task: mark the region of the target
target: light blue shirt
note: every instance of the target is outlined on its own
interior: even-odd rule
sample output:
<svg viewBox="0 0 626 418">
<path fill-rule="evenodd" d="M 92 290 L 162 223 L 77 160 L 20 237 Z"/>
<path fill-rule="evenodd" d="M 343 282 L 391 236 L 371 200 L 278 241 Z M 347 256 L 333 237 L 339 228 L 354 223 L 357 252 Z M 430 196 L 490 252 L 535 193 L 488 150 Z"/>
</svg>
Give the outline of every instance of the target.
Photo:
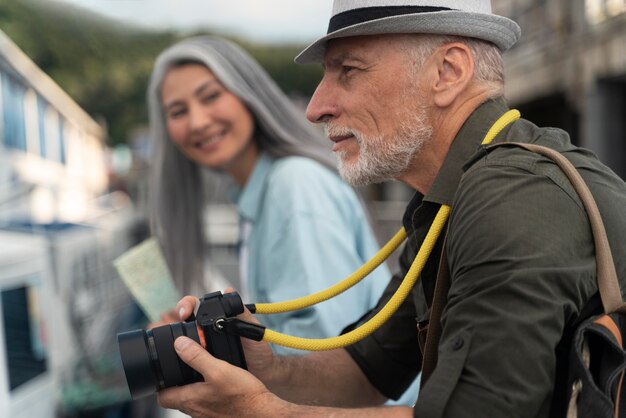
<svg viewBox="0 0 626 418">
<path fill-rule="evenodd" d="M 378 245 L 369 226 L 365 213 L 353 189 L 343 182 L 337 174 L 313 160 L 301 157 L 272 158 L 266 154 L 261 154 L 247 183 L 237 198 L 238 209 L 243 223 L 247 225 L 248 233 L 243 245 L 246 256 L 243 281 L 249 299 L 246 303 L 275 302 L 289 300 L 328 288 L 351 274 L 378 251 Z M 270 329 L 286 334 L 311 338 L 324 338 L 338 335 L 345 326 L 358 319 L 375 304 L 391 277 L 386 266 L 381 265 L 361 282 L 337 297 L 306 309 L 290 313 L 259 316 L 259 320 Z M 304 354 L 300 351 L 274 346 L 274 351 L 280 354 Z"/>
<path fill-rule="evenodd" d="M 344 279 L 372 257 L 379 249 L 356 193 L 333 172 L 313 160 L 301 157 L 272 158 L 266 154 L 261 154 L 246 185 L 239 193 L 236 199 L 245 237 L 242 247 L 242 279 L 248 303 L 275 302 L 289 300 L 325 289 Z M 285 334 L 313 338 L 323 338 L 335 336 L 375 305 L 391 276 L 384 263 L 359 283 L 339 296 L 306 309 L 290 313 L 258 316 L 259 320 L 268 328 Z M 413 405 L 417 397 L 419 376 L 398 401 L 388 401 L 390 405 Z M 273 345 L 274 352 L 281 354 L 304 354 L 305 352 Z"/>
</svg>

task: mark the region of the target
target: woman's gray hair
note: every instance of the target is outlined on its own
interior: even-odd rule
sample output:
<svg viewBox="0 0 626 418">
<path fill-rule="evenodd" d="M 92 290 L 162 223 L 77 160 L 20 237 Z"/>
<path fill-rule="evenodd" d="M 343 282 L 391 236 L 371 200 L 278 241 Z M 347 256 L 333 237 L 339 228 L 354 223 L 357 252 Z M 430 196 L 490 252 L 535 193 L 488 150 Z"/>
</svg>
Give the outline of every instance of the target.
<svg viewBox="0 0 626 418">
<path fill-rule="evenodd" d="M 208 36 L 189 38 L 171 46 L 162 52 L 155 62 L 147 94 L 151 133 L 154 143 L 153 173 L 150 185 L 151 225 L 152 233 L 158 238 L 179 291 L 189 293 L 193 282 L 203 282 L 205 243 L 202 216 L 206 202 L 203 195 L 205 175 L 199 165 L 185 157 L 172 142 L 167 133 L 165 115 L 161 101 L 161 86 L 164 78 L 171 68 L 186 63 L 197 62 L 209 68 L 225 87 L 242 101 L 253 115 L 255 122 L 255 139 L 260 149 L 275 157 L 280 157 L 296 155 L 310 158 L 335 171 L 334 161 L 324 138 L 307 120 L 256 61 L 237 45 L 224 39 Z"/>
</svg>

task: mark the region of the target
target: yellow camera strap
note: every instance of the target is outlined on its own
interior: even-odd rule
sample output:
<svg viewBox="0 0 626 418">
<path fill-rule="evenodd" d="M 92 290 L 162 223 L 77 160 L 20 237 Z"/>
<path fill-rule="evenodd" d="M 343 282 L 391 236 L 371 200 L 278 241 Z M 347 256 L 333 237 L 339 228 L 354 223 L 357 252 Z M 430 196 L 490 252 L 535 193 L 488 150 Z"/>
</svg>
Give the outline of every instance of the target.
<svg viewBox="0 0 626 418">
<path fill-rule="evenodd" d="M 335 337 L 320 339 L 313 339 L 291 336 L 241 321 L 228 321 L 231 332 L 257 340 L 263 340 L 270 343 L 291 348 L 310 351 L 324 351 L 344 347 L 359 341 L 375 331 L 393 315 L 404 301 L 417 281 L 448 219 L 451 210 L 450 206 L 442 205 L 437 214 L 414 260 L 405 277 L 392 297 L 378 313 L 360 326 L 349 332 Z M 303 297 L 288 301 L 273 303 L 261 303 L 254 305 L 246 305 L 250 310 L 259 314 L 271 314 L 288 312 L 305 308 L 329 299 L 347 290 L 359 282 L 384 261 L 394 252 L 406 238 L 406 231 L 402 227 L 394 236 L 376 255 L 347 278 L 325 290 Z M 520 113 L 516 110 L 509 110 L 497 120 L 487 133 L 481 144 L 487 145 L 509 124 L 520 118 Z"/>
</svg>

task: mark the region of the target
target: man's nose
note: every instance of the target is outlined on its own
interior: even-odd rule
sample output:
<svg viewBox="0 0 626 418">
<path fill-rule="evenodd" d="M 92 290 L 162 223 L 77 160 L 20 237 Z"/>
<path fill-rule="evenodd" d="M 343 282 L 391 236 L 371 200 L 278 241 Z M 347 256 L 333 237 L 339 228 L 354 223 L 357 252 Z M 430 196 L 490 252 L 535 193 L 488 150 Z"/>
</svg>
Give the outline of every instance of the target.
<svg viewBox="0 0 626 418">
<path fill-rule="evenodd" d="M 325 76 L 317 87 L 307 107 L 306 116 L 308 120 L 314 123 L 319 123 L 326 122 L 334 118 L 338 115 L 338 104 L 335 98 L 336 92 Z"/>
</svg>

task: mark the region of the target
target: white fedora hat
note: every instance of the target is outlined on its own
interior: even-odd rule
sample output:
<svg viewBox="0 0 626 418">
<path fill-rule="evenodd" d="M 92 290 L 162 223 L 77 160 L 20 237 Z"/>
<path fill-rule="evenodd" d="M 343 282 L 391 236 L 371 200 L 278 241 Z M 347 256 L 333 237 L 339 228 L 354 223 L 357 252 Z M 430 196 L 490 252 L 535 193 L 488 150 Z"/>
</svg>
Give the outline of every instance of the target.
<svg viewBox="0 0 626 418">
<path fill-rule="evenodd" d="M 476 38 L 492 42 L 504 51 L 515 45 L 521 34 L 521 29 L 514 21 L 492 13 L 491 0 L 334 0 L 333 9 L 326 36 L 319 39 L 303 50 L 294 60 L 298 63 L 303 64 L 323 61 L 326 45 L 329 40 L 337 38 L 366 35 L 415 33 L 453 35 Z"/>
</svg>

